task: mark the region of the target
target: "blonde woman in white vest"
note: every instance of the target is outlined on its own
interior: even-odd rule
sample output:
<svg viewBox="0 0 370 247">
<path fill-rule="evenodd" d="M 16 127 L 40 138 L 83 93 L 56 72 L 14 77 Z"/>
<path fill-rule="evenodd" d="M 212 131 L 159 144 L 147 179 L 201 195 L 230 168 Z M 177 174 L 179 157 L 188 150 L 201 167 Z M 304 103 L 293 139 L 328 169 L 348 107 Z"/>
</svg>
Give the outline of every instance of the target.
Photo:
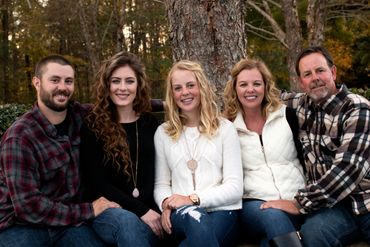
<svg viewBox="0 0 370 247">
<path fill-rule="evenodd" d="M 294 111 L 281 104 L 279 98 L 279 92 L 275 86 L 271 73 L 262 61 L 250 59 L 242 59 L 233 68 L 231 72 L 231 79 L 225 87 L 225 116 L 235 124 L 240 140 L 244 173 L 244 184 L 243 207 L 241 214 L 241 220 L 244 232 L 242 233 L 252 236 L 256 236 L 261 239 L 261 246 L 302 246 L 296 233 L 302 222 L 302 217 L 288 214 L 278 209 L 264 209 L 262 205 L 266 201 L 280 199 L 293 199 L 297 190 L 305 186 L 305 179 L 302 167 L 297 156 L 296 145 L 299 146 L 299 141 L 294 139 L 293 132 L 298 132 L 298 123 Z"/>
</svg>

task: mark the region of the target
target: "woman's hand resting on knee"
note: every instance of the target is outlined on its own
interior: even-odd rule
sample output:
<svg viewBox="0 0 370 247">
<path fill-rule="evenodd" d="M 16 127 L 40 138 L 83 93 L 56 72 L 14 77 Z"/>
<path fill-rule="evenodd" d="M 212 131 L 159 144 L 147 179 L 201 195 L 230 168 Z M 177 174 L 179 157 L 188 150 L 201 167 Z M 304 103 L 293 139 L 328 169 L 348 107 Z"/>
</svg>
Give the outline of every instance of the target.
<svg viewBox="0 0 370 247">
<path fill-rule="evenodd" d="M 145 222 L 152 230 L 156 236 L 160 237 L 158 238 L 163 238 L 163 230 L 161 222 L 161 215 L 154 211 L 155 210 L 150 209 L 147 213 L 142 216 L 141 215 L 141 220 Z"/>
</svg>

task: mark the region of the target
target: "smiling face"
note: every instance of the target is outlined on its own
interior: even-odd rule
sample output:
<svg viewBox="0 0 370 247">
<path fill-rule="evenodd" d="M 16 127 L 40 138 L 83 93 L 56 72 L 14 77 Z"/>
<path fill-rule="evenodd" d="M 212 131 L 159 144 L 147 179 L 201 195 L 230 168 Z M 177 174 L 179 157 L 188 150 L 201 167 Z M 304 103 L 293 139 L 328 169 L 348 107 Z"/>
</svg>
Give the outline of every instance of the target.
<svg viewBox="0 0 370 247">
<path fill-rule="evenodd" d="M 110 78 L 110 97 L 112 101 L 118 108 L 127 109 L 132 109 L 134 100 L 135 100 L 137 92 L 138 84 L 137 78 L 135 72 L 128 66 L 123 66 L 125 67 L 120 67 L 115 70 L 112 74 Z"/>
<path fill-rule="evenodd" d="M 316 103 L 319 103 L 328 98 L 332 95 L 337 93 L 337 89 L 335 84 L 336 74 L 336 67 L 333 65 L 330 69 L 325 58 L 322 54 L 318 53 L 313 53 L 303 57 L 299 62 L 300 80 L 300 84 L 303 91 L 307 93 L 312 100 Z"/>
<path fill-rule="evenodd" d="M 36 89 L 38 97 L 38 103 L 41 108 L 45 107 L 53 111 L 58 112 L 62 112 L 66 110 L 73 94 L 74 90 L 74 71 L 72 67 L 68 65 L 63 65 L 51 62 L 46 64 L 40 79 L 39 77 L 35 76 L 33 79 L 33 83 Z"/>
<path fill-rule="evenodd" d="M 174 100 L 176 104 L 181 110 L 184 115 L 195 113 L 199 113 L 200 99 L 200 91 L 199 84 L 193 72 L 185 70 L 176 70 L 172 73 L 171 80 L 172 92 Z"/>
<path fill-rule="evenodd" d="M 250 110 L 259 110 L 263 109 L 261 105 L 265 95 L 265 84 L 262 75 L 257 68 L 248 70 L 246 69 L 241 71 L 237 77 L 235 88 L 238 98 L 242 106 L 245 111 Z"/>
</svg>

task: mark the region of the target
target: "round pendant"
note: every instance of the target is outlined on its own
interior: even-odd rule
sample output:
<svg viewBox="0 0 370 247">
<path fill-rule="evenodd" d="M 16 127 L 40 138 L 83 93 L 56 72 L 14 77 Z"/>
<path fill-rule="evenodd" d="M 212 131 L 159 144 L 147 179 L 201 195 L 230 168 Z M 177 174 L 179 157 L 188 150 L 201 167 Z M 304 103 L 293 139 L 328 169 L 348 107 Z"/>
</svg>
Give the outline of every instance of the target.
<svg viewBox="0 0 370 247">
<path fill-rule="evenodd" d="M 193 159 L 192 159 L 188 161 L 187 160 L 187 165 L 189 169 L 193 172 L 196 170 L 197 166 L 197 161 Z"/>
<path fill-rule="evenodd" d="M 139 190 L 135 187 L 133 191 L 132 192 L 132 196 L 136 198 L 139 197 L 140 193 L 139 195 Z"/>
</svg>

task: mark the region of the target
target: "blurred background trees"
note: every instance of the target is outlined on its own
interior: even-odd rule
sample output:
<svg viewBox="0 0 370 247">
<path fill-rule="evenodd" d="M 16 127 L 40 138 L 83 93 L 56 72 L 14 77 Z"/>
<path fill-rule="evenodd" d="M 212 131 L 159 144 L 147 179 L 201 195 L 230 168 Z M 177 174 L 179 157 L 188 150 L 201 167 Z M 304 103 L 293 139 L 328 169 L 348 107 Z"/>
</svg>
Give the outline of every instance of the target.
<svg viewBox="0 0 370 247">
<path fill-rule="evenodd" d="M 311 44 L 323 44 L 332 52 L 339 71 L 339 80 L 353 87 L 368 87 L 370 83 L 370 55 L 369 51 L 370 43 L 369 23 L 370 9 L 368 1 L 340 0 L 313 1 L 283 0 L 194 0 L 188 1 L 158 0 L 20 0 L 0 0 L 1 5 L 0 10 L 0 103 L 32 103 L 35 98 L 31 82 L 35 63 L 43 56 L 55 53 L 67 56 L 76 66 L 77 83 L 76 98 L 83 102 L 90 102 L 90 88 L 94 81 L 94 75 L 102 60 L 123 49 L 137 54 L 146 66 L 148 76 L 152 83 L 152 96 L 163 97 L 163 84 L 168 70 L 174 60 L 186 58 L 198 60 L 202 63 L 212 81 L 220 91 L 227 80 L 227 74 L 231 66 L 243 56 L 259 57 L 267 63 L 281 88 L 296 89 L 296 80 L 292 65 L 297 54 L 302 47 Z"/>
</svg>

